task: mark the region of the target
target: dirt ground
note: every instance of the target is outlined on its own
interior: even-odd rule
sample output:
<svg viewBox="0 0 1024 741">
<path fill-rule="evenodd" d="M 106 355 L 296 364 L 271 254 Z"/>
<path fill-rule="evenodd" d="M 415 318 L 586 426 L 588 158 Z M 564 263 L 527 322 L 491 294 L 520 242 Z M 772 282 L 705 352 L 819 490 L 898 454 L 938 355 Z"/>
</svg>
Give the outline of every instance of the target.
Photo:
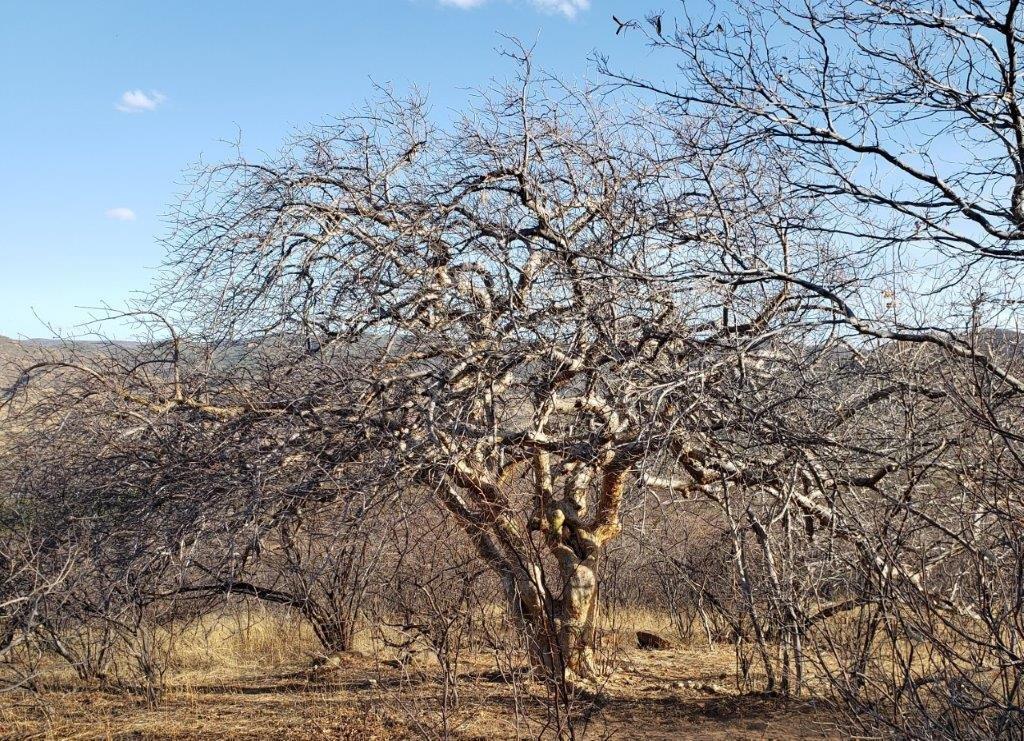
<svg viewBox="0 0 1024 741">
<path fill-rule="evenodd" d="M 494 669 L 495 663 L 479 655 L 464 659 L 460 673 L 459 704 L 448 713 L 441 712 L 443 692 L 434 667 L 413 668 L 360 655 L 345 655 L 326 668 L 249 666 L 221 677 L 186 672 L 171 678 L 160 704 L 150 708 L 141 695 L 87 686 L 72 680 L 48 684 L 42 695 L 0 695 L 0 738 L 119 739 L 381 739 L 418 738 L 497 739 L 552 737 L 542 702 L 544 686 L 510 679 Z M 587 688 L 576 702 L 581 715 L 576 737 L 602 739 L 810 739 L 850 737 L 835 726 L 835 716 L 822 703 L 738 693 L 734 679 L 735 661 L 730 649 L 623 650 L 614 657 L 614 671 L 603 685 Z"/>
</svg>

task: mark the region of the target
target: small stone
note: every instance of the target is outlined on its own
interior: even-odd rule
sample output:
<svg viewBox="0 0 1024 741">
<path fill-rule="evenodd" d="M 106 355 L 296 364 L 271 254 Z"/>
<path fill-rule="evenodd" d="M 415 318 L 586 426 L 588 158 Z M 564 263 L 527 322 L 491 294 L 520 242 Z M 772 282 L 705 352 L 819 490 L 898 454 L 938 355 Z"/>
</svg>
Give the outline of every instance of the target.
<svg viewBox="0 0 1024 741">
<path fill-rule="evenodd" d="M 637 644 L 640 649 L 647 650 L 665 650 L 673 647 L 673 643 L 667 639 L 653 632 L 638 630 L 636 633 Z"/>
</svg>

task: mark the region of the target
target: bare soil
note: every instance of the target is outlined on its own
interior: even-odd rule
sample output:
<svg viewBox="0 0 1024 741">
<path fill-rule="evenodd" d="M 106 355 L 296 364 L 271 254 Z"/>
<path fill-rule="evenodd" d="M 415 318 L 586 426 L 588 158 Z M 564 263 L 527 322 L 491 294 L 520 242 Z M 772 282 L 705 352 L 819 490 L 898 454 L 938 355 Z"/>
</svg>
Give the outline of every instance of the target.
<svg viewBox="0 0 1024 741">
<path fill-rule="evenodd" d="M 49 682 L 38 696 L 17 693 L 0 696 L 0 738 L 121 739 L 392 739 L 409 738 L 500 739 L 552 737 L 545 719 L 542 684 L 513 680 L 494 669 L 494 661 L 477 654 L 464 660 L 460 675 L 458 707 L 447 713 L 441 712 L 442 689 L 434 666 L 407 666 L 352 653 L 336 659 L 331 667 L 250 666 L 236 672 L 182 672 L 172 678 L 159 704 L 150 708 L 141 694 L 65 680 Z M 610 677 L 601 685 L 583 688 L 577 706 L 582 714 L 576 737 L 602 739 L 797 739 L 848 738 L 824 704 L 808 699 L 787 699 L 737 691 L 734 658 L 729 647 L 700 647 L 650 651 L 629 648 L 618 651 Z"/>
</svg>

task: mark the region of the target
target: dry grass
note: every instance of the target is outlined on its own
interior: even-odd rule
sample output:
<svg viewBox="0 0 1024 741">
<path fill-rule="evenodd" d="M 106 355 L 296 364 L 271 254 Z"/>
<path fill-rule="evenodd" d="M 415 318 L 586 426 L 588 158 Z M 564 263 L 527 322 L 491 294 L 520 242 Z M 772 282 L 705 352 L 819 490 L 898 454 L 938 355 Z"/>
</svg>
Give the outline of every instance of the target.
<svg viewBox="0 0 1024 741">
<path fill-rule="evenodd" d="M 0 738 L 104 739 L 109 738 L 181 739 L 381 739 L 447 736 L 460 739 L 531 738 L 545 734 L 542 685 L 510 681 L 497 670 L 494 655 L 480 649 L 468 655 L 461 666 L 459 706 L 442 713 L 442 688 L 435 665 L 425 662 L 407 666 L 393 660 L 364 633 L 358 636 L 356 649 L 328 670 L 310 668 L 318 647 L 308 627 L 285 615 L 253 611 L 209 617 L 180 631 L 168 645 L 167 690 L 158 706 L 150 708 L 139 694 L 84 685 L 57 668 L 46 672 L 39 694 L 8 695 L 0 700 Z M 665 616 L 639 611 L 619 616 L 612 648 L 605 648 L 605 664 L 615 670 L 601 687 L 589 687 L 579 707 L 588 706 L 586 738 L 715 739 L 842 737 L 831 724 L 830 714 L 812 703 L 738 694 L 734 685 L 735 658 L 729 646 L 693 646 L 645 653 L 630 645 L 629 638 L 637 628 L 667 632 Z"/>
</svg>

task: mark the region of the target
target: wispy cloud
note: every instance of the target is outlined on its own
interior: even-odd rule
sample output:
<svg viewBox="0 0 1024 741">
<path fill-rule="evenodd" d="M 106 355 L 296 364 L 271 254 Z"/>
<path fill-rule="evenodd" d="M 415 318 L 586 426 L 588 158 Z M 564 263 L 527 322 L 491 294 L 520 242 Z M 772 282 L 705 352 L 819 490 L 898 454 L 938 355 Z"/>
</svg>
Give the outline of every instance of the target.
<svg viewBox="0 0 1024 741">
<path fill-rule="evenodd" d="M 560 14 L 568 18 L 574 18 L 580 13 L 589 9 L 592 0 L 525 0 L 533 7 L 543 12 Z M 470 9 L 482 6 L 491 0 L 440 0 L 440 4 L 465 9 Z"/>
<path fill-rule="evenodd" d="M 116 207 L 108 209 L 105 213 L 106 218 L 117 221 L 124 221 L 122 222 L 133 221 L 136 219 L 136 214 L 132 209 L 125 207 Z"/>
<path fill-rule="evenodd" d="M 569 18 L 573 18 L 578 14 L 589 9 L 590 5 L 590 0 L 531 0 L 532 4 L 541 10 L 546 12 L 559 13 Z"/>
<path fill-rule="evenodd" d="M 154 110 L 167 100 L 164 94 L 154 90 L 147 93 L 140 89 L 135 89 L 124 92 L 118 102 L 115 106 L 117 110 L 126 113 L 140 113 Z"/>
</svg>

